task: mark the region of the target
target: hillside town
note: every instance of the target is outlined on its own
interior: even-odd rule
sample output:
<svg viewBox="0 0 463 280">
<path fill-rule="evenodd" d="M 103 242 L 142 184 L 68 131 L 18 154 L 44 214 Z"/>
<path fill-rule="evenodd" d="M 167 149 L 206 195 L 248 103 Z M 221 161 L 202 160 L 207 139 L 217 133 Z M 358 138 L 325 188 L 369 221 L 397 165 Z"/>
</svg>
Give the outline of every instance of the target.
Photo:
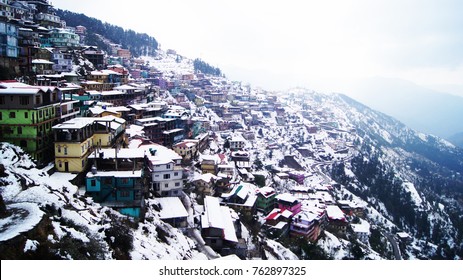
<svg viewBox="0 0 463 280">
<path fill-rule="evenodd" d="M 366 217 L 368 211 L 366 203 L 352 195 L 325 174 L 327 166 L 349 160 L 356 152 L 354 142 L 358 141 L 355 128 L 344 124 L 333 111 L 314 106 L 310 99 L 296 89 L 284 96 L 219 76 L 214 76 L 195 70 L 192 61 L 171 50 L 159 50 L 157 57 L 133 57 L 129 50 L 107 41 L 112 47 L 111 54 L 95 46 L 85 45 L 86 26 L 69 26 L 53 13 L 49 1 L 17 1 L 1 0 L 0 5 L 1 66 L 13 70 L 16 78 L 0 80 L 0 140 L 20 147 L 31 156 L 38 167 L 49 174 L 60 173 L 72 174 L 72 183 L 79 187 L 79 193 L 136 221 L 144 219 L 149 207 L 155 207 L 161 219 L 193 239 L 209 258 L 232 255 L 245 259 L 262 257 L 262 250 L 273 251 L 272 241 L 304 240 L 316 244 L 321 236 L 334 236 L 355 241 L 362 249 L 369 246 L 371 226 Z M 406 243 L 409 236 L 401 231 L 399 240 Z M 149 199 L 156 200 L 156 205 L 145 203 Z M 381 258 L 373 252 L 368 258 Z"/>
</svg>

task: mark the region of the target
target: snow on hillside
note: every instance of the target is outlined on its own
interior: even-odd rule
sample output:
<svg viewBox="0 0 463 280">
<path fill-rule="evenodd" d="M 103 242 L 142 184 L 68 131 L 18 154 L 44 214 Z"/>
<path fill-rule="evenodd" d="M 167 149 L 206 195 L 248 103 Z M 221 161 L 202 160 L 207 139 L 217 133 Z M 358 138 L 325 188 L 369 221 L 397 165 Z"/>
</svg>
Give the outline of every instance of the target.
<svg viewBox="0 0 463 280">
<path fill-rule="evenodd" d="M 402 184 L 403 188 L 409 193 L 410 193 L 412 201 L 414 202 L 416 206 L 420 206 L 423 202 L 423 201 L 417 191 L 413 183 L 407 182 L 406 182 Z"/>
<path fill-rule="evenodd" d="M 144 56 L 141 57 L 146 63 L 160 71 L 166 75 L 172 74 L 175 75 L 191 74 L 194 73 L 193 61 L 180 55 L 172 54 L 168 54 L 160 49 L 156 57 Z"/>
<path fill-rule="evenodd" d="M 194 256 L 201 257 L 194 249 L 195 245 L 193 241 L 174 228 L 160 220 L 159 215 L 154 209 L 149 207 L 146 220 L 135 225 L 126 225 L 127 217 L 93 202 L 91 198 L 81 196 L 77 187 L 68 181 L 74 177 L 70 174 L 56 173 L 51 176 L 36 168 L 30 158 L 20 148 L 7 143 L 0 143 L 0 164 L 5 167 L 4 177 L 0 178 L 0 192 L 11 215 L 0 220 L 0 241 L 11 242 L 36 227 L 43 221 L 51 221 L 51 231 L 45 234 L 49 236 L 33 242 L 35 247 L 44 246 L 50 250 L 49 254 L 59 258 L 68 259 L 81 259 L 86 257 L 92 259 L 112 259 L 116 257 L 115 250 L 122 239 L 128 247 L 133 247 L 129 255 L 134 259 L 189 259 Z M 74 251 L 73 245 L 88 249 L 87 256 Z M 32 245 L 28 241 L 20 251 L 30 251 Z M 67 243 L 68 238 L 74 241 L 71 244 Z M 120 234 L 125 231 L 125 235 Z"/>
<path fill-rule="evenodd" d="M 0 220 L 0 241 L 5 241 L 13 238 L 17 236 L 22 233 L 27 232 L 35 227 L 41 220 L 44 214 L 39 208 L 36 204 L 30 203 L 16 203 L 9 205 L 9 208 L 12 213 L 9 217 Z"/>
</svg>

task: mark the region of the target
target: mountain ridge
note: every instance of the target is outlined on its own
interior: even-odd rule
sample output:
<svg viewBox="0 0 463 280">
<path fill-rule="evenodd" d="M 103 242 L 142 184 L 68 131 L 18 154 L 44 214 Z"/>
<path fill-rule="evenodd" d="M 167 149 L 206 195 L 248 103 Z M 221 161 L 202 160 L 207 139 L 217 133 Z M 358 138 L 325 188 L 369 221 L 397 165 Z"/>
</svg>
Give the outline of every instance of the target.
<svg viewBox="0 0 463 280">
<path fill-rule="evenodd" d="M 375 109 L 392 116 L 416 130 L 436 135 L 443 138 L 448 138 L 454 134 L 463 131 L 463 124 L 459 121 L 463 116 L 461 109 L 463 106 L 463 97 L 440 92 L 422 87 L 408 81 L 390 78 L 376 77 L 352 83 L 352 85 L 348 86 L 347 95 Z"/>
</svg>

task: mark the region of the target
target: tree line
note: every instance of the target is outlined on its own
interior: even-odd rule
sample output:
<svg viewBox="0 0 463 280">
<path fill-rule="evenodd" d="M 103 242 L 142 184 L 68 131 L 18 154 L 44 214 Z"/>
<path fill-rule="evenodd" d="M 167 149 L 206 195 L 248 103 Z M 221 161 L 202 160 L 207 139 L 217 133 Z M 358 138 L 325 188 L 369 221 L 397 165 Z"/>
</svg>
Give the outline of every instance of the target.
<svg viewBox="0 0 463 280">
<path fill-rule="evenodd" d="M 109 48 L 98 41 L 98 37 L 94 34 L 99 34 L 116 44 L 122 45 L 122 48 L 127 49 L 136 57 L 144 55 L 149 56 L 154 56 L 158 48 L 158 43 L 155 38 L 143 33 L 138 33 L 132 30 L 126 30 L 121 27 L 106 22 L 104 23 L 97 19 L 89 17 L 85 15 L 59 9 L 56 9 L 56 15 L 66 22 L 68 26 L 76 27 L 80 25 L 86 27 L 87 33 L 86 44 L 98 46 L 102 48 L 106 51 L 109 51 Z"/>
</svg>

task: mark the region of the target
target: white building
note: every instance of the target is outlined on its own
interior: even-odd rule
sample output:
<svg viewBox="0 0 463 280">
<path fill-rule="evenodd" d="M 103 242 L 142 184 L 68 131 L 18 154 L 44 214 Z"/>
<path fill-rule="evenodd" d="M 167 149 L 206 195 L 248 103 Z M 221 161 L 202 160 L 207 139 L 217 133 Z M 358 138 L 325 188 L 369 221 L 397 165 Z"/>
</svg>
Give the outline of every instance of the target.
<svg viewBox="0 0 463 280">
<path fill-rule="evenodd" d="M 242 150 L 244 149 L 246 144 L 246 140 L 240 135 L 241 136 L 236 136 L 234 137 L 229 141 L 230 145 L 230 149 L 233 150 Z"/>
<path fill-rule="evenodd" d="M 361 222 L 360 224 L 351 224 L 351 227 L 354 233 L 361 242 L 365 244 L 368 244 L 370 235 L 370 224 L 366 221 L 361 219 L 360 218 Z"/>
<path fill-rule="evenodd" d="M 179 196 L 182 194 L 183 186 L 183 169 L 181 166 L 182 157 L 172 150 L 160 145 L 155 144 L 142 146 L 140 148 L 145 150 L 148 158 L 150 171 L 152 178 L 152 187 L 156 194 L 156 195 L 164 197 Z"/>
</svg>

